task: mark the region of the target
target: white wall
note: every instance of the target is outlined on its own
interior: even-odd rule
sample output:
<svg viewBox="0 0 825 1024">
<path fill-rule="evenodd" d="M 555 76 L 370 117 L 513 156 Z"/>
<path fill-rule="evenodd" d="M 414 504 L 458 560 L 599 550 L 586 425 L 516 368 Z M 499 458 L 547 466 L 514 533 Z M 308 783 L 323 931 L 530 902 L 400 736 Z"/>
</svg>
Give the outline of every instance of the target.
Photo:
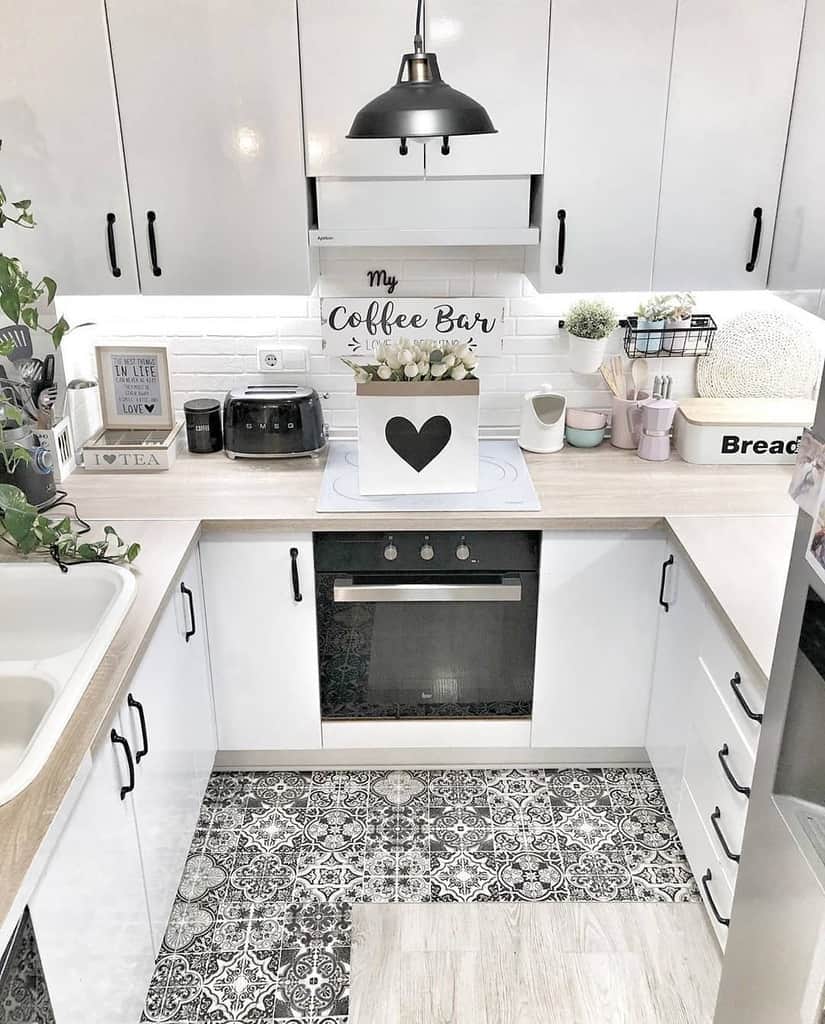
<svg viewBox="0 0 825 1024">
<path fill-rule="evenodd" d="M 67 376 L 85 376 L 94 370 L 90 352 L 95 341 L 108 338 L 161 338 L 169 344 L 176 407 L 195 395 L 222 398 L 228 389 L 250 383 L 308 382 L 323 394 L 327 420 L 335 433 L 350 433 L 356 424 L 353 376 L 338 358 L 325 355 L 321 340 L 320 296 L 386 295 L 368 287 L 366 274 L 369 269 L 385 268 L 400 280 L 392 297 L 492 296 L 505 298 L 505 316 L 499 353 L 481 358 L 481 424 L 486 433 L 513 432 L 519 423 L 521 394 L 547 383 L 568 395 L 569 405 L 597 407 L 609 404 L 608 393 L 599 375 L 579 375 L 568 370 L 566 337 L 557 324 L 577 296 L 571 294 L 537 295 L 522 274 L 523 252 L 520 248 L 327 250 L 322 253 L 320 288 L 313 297 L 117 298 L 63 298 L 59 307 L 72 322 L 95 321 L 95 327 L 76 331 L 63 342 Z M 273 339 L 308 347 L 310 368 L 307 375 L 260 375 L 257 370 L 256 347 L 262 340 Z M 790 311 L 792 307 L 768 292 L 712 292 L 698 295 L 698 312 L 710 312 L 720 323 L 740 310 L 780 306 Z M 652 361 L 651 371 L 672 373 L 676 397 L 695 394 L 695 359 L 664 359 Z M 641 293 L 607 295 L 622 316 L 634 311 Z M 611 339 L 610 350 L 621 351 L 621 330 Z"/>
</svg>

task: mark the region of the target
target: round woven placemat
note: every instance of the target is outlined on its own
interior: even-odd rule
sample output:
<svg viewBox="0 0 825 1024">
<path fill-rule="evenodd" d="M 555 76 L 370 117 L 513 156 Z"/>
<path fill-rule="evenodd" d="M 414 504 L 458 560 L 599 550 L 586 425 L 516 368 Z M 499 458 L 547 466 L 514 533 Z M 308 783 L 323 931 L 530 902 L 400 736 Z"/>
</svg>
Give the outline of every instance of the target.
<svg viewBox="0 0 825 1024">
<path fill-rule="evenodd" d="M 752 311 L 736 315 L 718 329 L 711 352 L 697 361 L 697 390 L 700 397 L 727 397 L 731 398 L 766 397 L 810 398 L 819 379 L 822 359 L 813 330 L 788 314 L 772 311 Z"/>
</svg>

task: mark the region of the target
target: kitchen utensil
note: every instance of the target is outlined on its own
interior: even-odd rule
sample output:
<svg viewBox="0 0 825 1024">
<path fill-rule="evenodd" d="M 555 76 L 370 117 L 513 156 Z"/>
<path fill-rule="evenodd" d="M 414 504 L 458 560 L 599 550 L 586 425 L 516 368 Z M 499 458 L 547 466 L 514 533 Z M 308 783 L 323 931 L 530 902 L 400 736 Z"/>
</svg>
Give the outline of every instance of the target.
<svg viewBox="0 0 825 1024">
<path fill-rule="evenodd" d="M 604 363 L 600 367 L 600 373 L 608 387 L 614 396 L 618 395 L 618 386 L 614 376 L 611 363 L 609 361 Z"/>
<path fill-rule="evenodd" d="M 637 448 L 639 441 L 641 425 L 641 410 L 644 404 L 652 399 L 648 391 L 640 391 L 636 399 L 630 400 L 624 400 L 614 397 L 611 427 L 611 444 L 615 447 L 622 449 L 631 450 Z"/>
<path fill-rule="evenodd" d="M 615 380 L 616 380 L 617 388 L 616 392 L 620 398 L 625 399 L 627 398 L 626 380 L 622 363 L 622 359 L 618 354 L 611 356 L 611 363 Z"/>
<path fill-rule="evenodd" d="M 58 396 L 57 386 L 51 385 L 40 390 L 37 399 L 37 409 L 41 415 L 38 417 L 39 425 L 47 429 L 51 427 L 53 423 L 53 409 L 56 403 Z"/>
<path fill-rule="evenodd" d="M 19 373 L 24 384 L 33 392 L 40 381 L 42 377 L 44 362 L 34 356 L 18 364 Z M 32 398 L 36 401 L 36 395 Z"/>
<path fill-rule="evenodd" d="M 708 355 L 697 362 L 697 390 L 700 397 L 735 398 L 762 397 L 811 398 L 820 374 L 821 362 L 815 334 L 800 316 L 777 311 L 754 311 L 739 313 L 718 329 L 712 349 Z"/>
<path fill-rule="evenodd" d="M 567 426 L 565 429 L 565 436 L 568 443 L 574 447 L 585 448 L 591 448 L 600 445 L 604 439 L 605 433 L 605 428 L 603 427 L 596 429 L 586 429 Z"/>
<path fill-rule="evenodd" d="M 541 453 L 550 453 L 558 451 L 563 447 L 565 418 L 567 409 L 565 396 L 551 393 L 531 392 L 523 396 L 519 446 L 524 450 Z"/>
<path fill-rule="evenodd" d="M 673 380 L 672 376 L 668 374 L 664 377 L 665 385 L 664 383 L 663 393 L 662 397 L 666 399 L 670 399 L 673 384 Z"/>
<path fill-rule="evenodd" d="M 29 328 L 21 324 L 13 324 L 0 329 L 0 341 L 11 341 L 14 346 L 9 358 L 12 363 L 18 363 L 29 359 L 32 355 L 32 347 L 31 334 Z"/>
<path fill-rule="evenodd" d="M 573 428 L 589 430 L 605 428 L 607 421 L 607 417 L 605 413 L 589 409 L 573 408 L 568 408 L 566 415 L 566 425 Z"/>
<path fill-rule="evenodd" d="M 641 409 L 641 431 L 638 452 L 640 458 L 650 461 L 667 461 L 670 456 L 670 431 L 678 405 L 674 402 L 663 398 L 648 402 Z"/>
<path fill-rule="evenodd" d="M 648 389 L 649 379 L 649 368 L 646 359 L 634 359 L 631 365 L 631 375 L 634 387 L 632 398 L 637 399 L 640 393 Z"/>
</svg>

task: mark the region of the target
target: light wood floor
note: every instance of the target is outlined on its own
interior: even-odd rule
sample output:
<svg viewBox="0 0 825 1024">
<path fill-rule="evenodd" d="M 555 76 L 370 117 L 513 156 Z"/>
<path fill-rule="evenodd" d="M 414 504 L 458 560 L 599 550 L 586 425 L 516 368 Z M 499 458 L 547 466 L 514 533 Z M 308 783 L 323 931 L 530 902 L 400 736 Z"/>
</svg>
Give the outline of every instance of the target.
<svg viewBox="0 0 825 1024">
<path fill-rule="evenodd" d="M 700 904 L 629 904 L 625 903 L 358 905 L 354 907 L 350 1024 L 711 1024 L 722 961 Z"/>
</svg>

